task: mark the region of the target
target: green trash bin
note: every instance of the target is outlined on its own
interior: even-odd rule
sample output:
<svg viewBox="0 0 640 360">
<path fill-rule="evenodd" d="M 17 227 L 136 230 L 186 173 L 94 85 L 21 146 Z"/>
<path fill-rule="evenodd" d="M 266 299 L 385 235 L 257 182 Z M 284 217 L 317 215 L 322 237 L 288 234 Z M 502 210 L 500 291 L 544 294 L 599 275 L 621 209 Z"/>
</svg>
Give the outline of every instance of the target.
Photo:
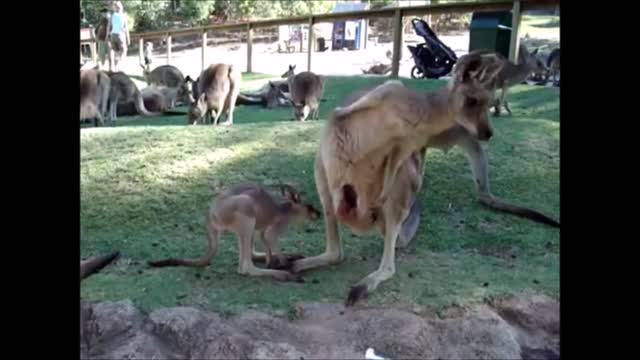
<svg viewBox="0 0 640 360">
<path fill-rule="evenodd" d="M 509 52 L 512 22 L 512 16 L 511 12 L 479 12 L 473 14 L 470 26 L 470 36 L 469 51 L 480 49 L 492 50 L 503 55 L 508 58 Z"/>
</svg>

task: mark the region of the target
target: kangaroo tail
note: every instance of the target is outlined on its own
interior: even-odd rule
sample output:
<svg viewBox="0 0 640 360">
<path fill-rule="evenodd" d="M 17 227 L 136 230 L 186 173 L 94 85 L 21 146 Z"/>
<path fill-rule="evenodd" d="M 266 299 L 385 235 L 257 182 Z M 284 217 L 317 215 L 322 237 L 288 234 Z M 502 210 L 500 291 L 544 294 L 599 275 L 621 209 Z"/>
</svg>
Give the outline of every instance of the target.
<svg viewBox="0 0 640 360">
<path fill-rule="evenodd" d="M 91 257 L 85 260 L 80 262 L 80 278 L 81 280 L 98 271 L 105 267 L 117 258 L 119 257 L 120 253 L 117 251 L 107 255 L 97 256 Z"/>
<path fill-rule="evenodd" d="M 490 197 L 480 197 L 480 203 L 485 206 L 492 209 L 505 213 L 513 214 L 514 215 L 525 218 L 557 228 L 560 228 L 560 223 L 535 210 L 510 204 L 492 196 Z"/>
<path fill-rule="evenodd" d="M 210 264 L 211 259 L 217 254 L 219 238 L 220 238 L 220 231 L 215 228 L 213 224 L 209 221 L 207 226 L 208 230 L 207 234 L 208 238 L 208 251 L 203 257 L 194 260 L 190 259 L 184 259 L 172 258 L 156 261 L 151 261 L 147 264 L 152 267 L 165 267 L 176 266 L 199 267 L 204 267 Z"/>
</svg>

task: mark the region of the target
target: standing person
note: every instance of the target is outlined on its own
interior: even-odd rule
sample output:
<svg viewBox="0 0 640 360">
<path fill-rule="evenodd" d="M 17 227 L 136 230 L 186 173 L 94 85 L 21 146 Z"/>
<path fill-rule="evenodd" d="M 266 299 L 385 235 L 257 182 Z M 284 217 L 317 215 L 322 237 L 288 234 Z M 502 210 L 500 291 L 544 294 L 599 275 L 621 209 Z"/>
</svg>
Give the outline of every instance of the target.
<svg viewBox="0 0 640 360">
<path fill-rule="evenodd" d="M 150 42 L 146 42 L 144 46 L 144 64 L 148 70 L 149 69 L 152 62 L 151 57 L 153 49 L 153 44 Z"/>
<path fill-rule="evenodd" d="M 110 49 L 110 63 L 112 64 L 111 69 L 116 72 L 119 71 L 119 60 L 126 58 L 128 45 L 130 45 L 130 38 L 126 15 L 124 11 L 122 3 L 116 0 L 113 4 L 114 11 L 109 22 Z"/>
<path fill-rule="evenodd" d="M 100 70 L 103 70 L 109 54 L 108 33 L 109 23 L 110 19 L 110 15 L 109 10 L 105 7 L 100 10 L 100 19 L 97 26 L 95 30 L 96 41 L 98 57 L 98 65 Z M 109 69 L 111 72 L 111 62 L 109 62 Z"/>
</svg>

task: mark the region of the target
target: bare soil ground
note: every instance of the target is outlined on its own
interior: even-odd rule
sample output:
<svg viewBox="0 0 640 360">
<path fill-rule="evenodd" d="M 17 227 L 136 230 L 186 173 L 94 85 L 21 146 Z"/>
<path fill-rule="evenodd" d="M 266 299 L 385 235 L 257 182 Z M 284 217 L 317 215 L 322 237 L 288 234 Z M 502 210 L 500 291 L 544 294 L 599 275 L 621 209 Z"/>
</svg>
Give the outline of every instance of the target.
<svg viewBox="0 0 640 360">
<path fill-rule="evenodd" d="M 250 310 L 232 317 L 188 307 L 162 308 L 147 314 L 138 309 L 128 300 L 116 302 L 81 303 L 80 346 L 82 359 L 127 358 L 183 359 L 200 358 L 237 358 L 260 359 L 279 358 L 302 359 L 364 359 L 366 348 L 373 348 L 377 354 L 388 359 L 411 358 L 442 358 L 559 359 L 559 302 L 545 296 L 532 295 L 462 308 L 451 308 L 444 314 L 427 314 L 419 306 L 410 309 L 371 307 L 345 308 L 341 305 L 322 303 L 299 303 L 287 318 Z"/>
<path fill-rule="evenodd" d="M 386 53 L 392 49 L 392 43 L 382 43 L 376 44 L 369 42 L 366 49 L 351 51 L 336 51 L 314 52 L 312 58 L 312 68 L 313 72 L 324 75 L 362 75 L 362 69 L 367 69 L 372 65 L 379 63 L 389 63 Z M 294 53 L 279 53 L 277 42 L 270 43 L 254 43 L 253 48 L 252 72 L 267 74 L 279 76 L 287 70 L 288 65 L 296 65 L 296 72 L 307 71 L 307 62 L 306 43 L 304 52 L 300 52 L 298 47 Z M 222 43 L 215 46 L 209 46 L 205 52 L 205 64 L 218 63 L 218 62 L 234 64 L 244 72 L 247 68 L 246 43 L 234 42 L 236 43 Z M 183 46 L 174 45 L 170 64 L 177 67 L 186 75 L 197 78 L 201 70 L 201 48 L 189 42 Z M 404 41 L 401 57 L 399 76 L 409 78 L 414 62 L 408 49 L 407 45 L 424 41 L 415 35 L 406 35 Z M 442 41 L 460 56 L 468 53 L 469 41 L 469 31 L 460 34 L 439 36 Z M 121 65 L 121 70 L 130 75 L 142 78 L 142 69 L 139 64 L 138 51 L 133 48 Z M 527 38 L 521 41 L 530 48 L 543 46 L 540 52 L 546 54 L 554 47 L 560 45 L 558 39 Z M 152 68 L 167 64 L 165 49 L 161 48 L 154 51 L 152 58 Z M 140 88 L 146 87 L 146 83 L 142 81 L 135 81 Z"/>
</svg>

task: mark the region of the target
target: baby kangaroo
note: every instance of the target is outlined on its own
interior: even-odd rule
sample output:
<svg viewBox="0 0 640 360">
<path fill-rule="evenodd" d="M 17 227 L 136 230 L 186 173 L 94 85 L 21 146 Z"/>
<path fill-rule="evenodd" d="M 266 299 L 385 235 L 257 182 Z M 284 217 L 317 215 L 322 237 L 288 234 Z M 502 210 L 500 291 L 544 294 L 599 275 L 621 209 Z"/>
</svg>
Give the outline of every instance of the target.
<svg viewBox="0 0 640 360">
<path fill-rule="evenodd" d="M 263 269 L 255 267 L 253 260 L 265 259 L 269 268 L 275 267 L 274 256 L 277 256 L 278 261 L 285 269 L 288 261 L 280 254 L 273 255 L 278 238 L 287 230 L 289 223 L 293 220 L 315 220 L 320 218 L 320 212 L 310 204 L 302 201 L 298 192 L 291 185 L 280 185 L 280 190 L 285 198 L 285 202 L 278 203 L 262 186 L 251 184 L 243 184 L 231 188 L 220 195 L 211 203 L 206 219 L 208 240 L 208 249 L 207 254 L 196 260 L 182 259 L 171 259 L 149 262 L 151 267 L 180 266 L 204 267 L 209 265 L 211 260 L 216 254 L 220 237 L 225 230 L 234 233 L 238 239 L 239 253 L 239 263 L 238 272 L 243 275 L 264 276 L 269 276 L 278 280 L 291 281 L 298 281 L 300 277 L 283 270 Z M 254 251 L 253 237 L 255 232 L 259 233 L 264 244 L 265 254 L 259 254 Z"/>
</svg>

